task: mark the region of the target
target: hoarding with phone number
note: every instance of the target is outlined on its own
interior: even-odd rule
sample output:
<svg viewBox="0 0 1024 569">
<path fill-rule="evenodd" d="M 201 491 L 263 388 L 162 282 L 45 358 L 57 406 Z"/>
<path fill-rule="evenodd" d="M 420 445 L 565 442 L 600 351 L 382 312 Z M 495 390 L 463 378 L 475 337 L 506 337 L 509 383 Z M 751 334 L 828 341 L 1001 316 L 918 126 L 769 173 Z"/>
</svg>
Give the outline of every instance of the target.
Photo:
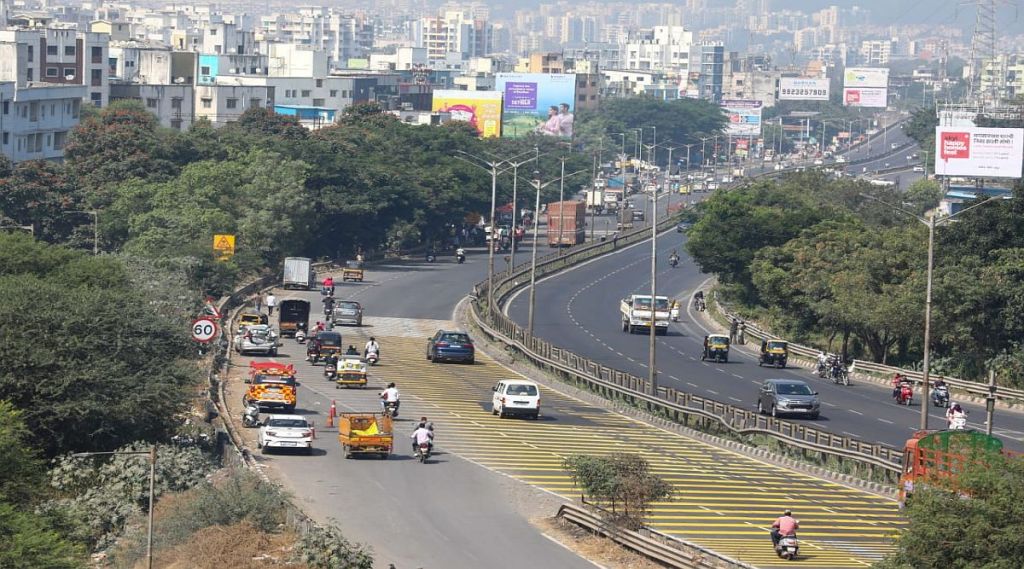
<svg viewBox="0 0 1024 569">
<path fill-rule="evenodd" d="M 830 92 L 830 83 L 828 79 L 799 78 L 785 77 L 780 79 L 779 100 L 804 100 L 825 101 L 829 100 Z"/>
<path fill-rule="evenodd" d="M 935 175 L 955 176 L 1020 178 L 1024 159 L 1024 129 L 1016 128 L 947 127 L 936 127 Z"/>
</svg>

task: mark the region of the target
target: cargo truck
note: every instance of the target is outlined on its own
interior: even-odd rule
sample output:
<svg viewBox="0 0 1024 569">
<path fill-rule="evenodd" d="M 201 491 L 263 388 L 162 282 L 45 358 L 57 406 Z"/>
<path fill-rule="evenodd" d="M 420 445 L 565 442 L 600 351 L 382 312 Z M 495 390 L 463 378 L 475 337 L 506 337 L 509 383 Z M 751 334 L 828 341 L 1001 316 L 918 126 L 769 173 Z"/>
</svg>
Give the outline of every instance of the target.
<svg viewBox="0 0 1024 569">
<path fill-rule="evenodd" d="M 548 243 L 550 247 L 571 246 L 582 244 L 585 239 L 585 224 L 586 204 L 581 201 L 566 201 L 562 202 L 554 202 L 547 204 L 547 231 Z"/>
<path fill-rule="evenodd" d="M 284 289 L 294 289 L 311 290 L 316 288 L 316 277 L 310 258 L 289 257 L 284 260 L 283 280 L 282 284 Z"/>
<path fill-rule="evenodd" d="M 621 320 L 621 328 L 623 332 L 631 333 L 642 330 L 650 331 L 651 321 L 651 295 L 633 295 L 623 299 L 620 304 Z M 670 317 L 670 308 L 668 298 L 663 296 L 655 296 L 655 303 L 654 322 L 656 334 L 666 334 L 668 329 Z"/>
<path fill-rule="evenodd" d="M 633 229 L 633 210 L 629 208 L 624 207 L 619 210 L 618 220 L 616 226 L 617 230 Z"/>
<path fill-rule="evenodd" d="M 586 206 L 587 204 L 587 209 L 595 212 L 595 214 L 600 214 L 603 212 L 605 205 L 605 191 L 601 188 L 596 188 L 587 190 L 586 195 L 587 199 Z"/>
</svg>

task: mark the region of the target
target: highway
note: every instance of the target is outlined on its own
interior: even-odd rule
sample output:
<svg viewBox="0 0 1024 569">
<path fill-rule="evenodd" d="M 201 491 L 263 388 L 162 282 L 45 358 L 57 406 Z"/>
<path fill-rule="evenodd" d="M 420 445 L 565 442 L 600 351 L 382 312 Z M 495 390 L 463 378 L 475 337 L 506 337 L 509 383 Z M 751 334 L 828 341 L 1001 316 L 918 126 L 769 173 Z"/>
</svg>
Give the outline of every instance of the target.
<svg viewBox="0 0 1024 569">
<path fill-rule="evenodd" d="M 321 369 L 303 361 L 303 348 L 286 339 L 280 359 L 295 363 L 300 373 L 300 412 L 312 415 L 318 426 L 318 452 L 313 456 L 278 454 L 258 456 L 261 464 L 272 467 L 307 512 L 318 519 L 334 518 L 350 539 L 373 544 L 378 567 L 417 568 L 594 567 L 541 535 L 525 518 L 554 513 L 542 497 L 578 498 L 578 492 L 560 462 L 571 453 L 639 452 L 674 486 L 674 499 L 656 504 L 650 519 L 651 526 L 764 568 L 787 566 L 774 557 L 767 534 L 768 525 L 786 506 L 794 509 L 804 525 L 801 567 L 864 567 L 893 549 L 889 538 L 904 524 L 893 502 L 868 493 L 776 467 L 654 427 L 544 388 L 542 396 L 543 415 L 539 421 L 499 419 L 489 413 L 490 386 L 513 373 L 479 352 L 477 365 L 434 364 L 424 359 L 425 337 L 444 325 L 466 285 L 483 278 L 487 259 L 482 252 L 471 255 L 466 265 L 409 262 L 389 264 L 367 271 L 367 283 L 339 285 L 337 297 L 362 301 L 367 314 L 363 328 L 339 328 L 347 342 L 360 346 L 371 333 L 382 345 L 382 364 L 371 369 L 371 389 L 337 390 L 323 378 Z M 387 461 L 344 459 L 324 414 L 332 398 L 342 411 L 376 409 L 376 390 L 394 380 L 402 392 L 402 418 L 397 427 L 396 455 Z M 407 419 L 425 415 L 436 424 L 438 454 L 431 464 L 421 465 L 411 459 L 407 437 L 413 426 Z M 278 291 L 279 298 L 300 297 L 319 303 L 317 293 Z M 495 556 L 494 537 L 515 547 Z M 537 488 L 542 494 L 523 493 L 512 479 Z M 424 309 L 419 291 L 430 290 L 432 309 Z"/>
</svg>

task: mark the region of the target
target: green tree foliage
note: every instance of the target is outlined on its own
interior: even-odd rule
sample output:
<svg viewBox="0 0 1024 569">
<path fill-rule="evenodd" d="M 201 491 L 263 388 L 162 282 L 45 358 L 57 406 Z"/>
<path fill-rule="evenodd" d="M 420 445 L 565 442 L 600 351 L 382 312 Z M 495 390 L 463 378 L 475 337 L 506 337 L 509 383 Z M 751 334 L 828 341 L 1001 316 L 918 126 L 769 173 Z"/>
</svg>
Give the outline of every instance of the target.
<svg viewBox="0 0 1024 569">
<path fill-rule="evenodd" d="M 939 124 L 938 118 L 933 108 L 930 107 L 917 110 L 903 128 L 906 134 L 917 142 L 921 149 L 925 150 L 928 154 L 926 157 L 926 167 L 930 172 L 934 172 L 935 156 L 934 157 L 935 139 L 935 129 Z"/>
<path fill-rule="evenodd" d="M 373 559 L 370 553 L 359 546 L 353 544 L 346 539 L 338 528 L 334 526 L 314 527 L 304 535 L 296 548 L 296 556 L 298 560 L 315 569 L 371 569 L 373 565 Z"/>
<path fill-rule="evenodd" d="M 585 498 L 611 510 L 612 517 L 617 522 L 634 529 L 643 525 L 644 518 L 653 502 L 667 499 L 671 496 L 672 488 L 670 484 L 651 472 L 649 464 L 640 454 L 617 453 L 607 456 L 573 455 L 563 460 L 563 468 L 569 472 L 575 484 L 581 488 Z"/>
<path fill-rule="evenodd" d="M 675 145 L 698 142 L 701 136 L 714 136 L 725 126 L 726 118 L 719 106 L 703 100 L 685 99 L 665 101 L 649 98 L 632 98 L 627 99 L 611 99 L 604 102 L 599 110 L 582 110 L 578 113 L 577 136 L 589 149 L 593 149 L 603 137 L 606 151 L 613 152 L 621 147 L 623 139 L 610 133 L 626 133 L 626 152 L 631 154 L 636 134 L 635 129 L 645 128 L 644 143 L 652 143 L 654 132 L 650 127 L 657 124 L 657 138 L 662 141 L 673 141 Z M 660 160 L 664 160 L 667 150 L 658 150 Z M 698 161 L 695 149 L 692 154 L 693 161 Z M 681 151 L 677 150 L 674 157 L 682 157 Z"/>
<path fill-rule="evenodd" d="M 957 481 L 959 493 L 933 488 L 920 488 L 915 491 L 906 511 L 910 523 L 908 528 L 898 539 L 896 552 L 883 561 L 875 565 L 875 569 L 915 569 L 925 567 L 946 567 L 954 569 L 1009 569 L 1019 567 L 1024 556 L 1024 462 L 1019 457 L 989 456 L 970 465 Z"/>
<path fill-rule="evenodd" d="M 188 354 L 187 321 L 183 314 L 153 311 L 120 260 L 114 257 L 94 257 L 66 249 L 32 242 L 27 235 L 0 235 L 0 320 L 6 323 L 4 341 L 0 346 L 0 390 L 23 414 L 26 423 L 49 456 L 71 450 L 106 450 L 134 440 L 159 438 L 170 430 L 196 379 L 193 369 L 178 360 Z"/>
<path fill-rule="evenodd" d="M 83 566 L 85 559 L 81 550 L 63 539 L 60 534 L 49 526 L 44 518 L 29 512 L 19 511 L 10 504 L 0 501 L 0 567 L 7 569 L 77 569 Z"/>
<path fill-rule="evenodd" d="M 4 449 L 0 463 L 0 498 L 19 505 L 29 504 L 37 495 L 44 484 L 44 464 L 30 444 L 33 439 L 32 435 L 21 418 L 21 413 L 9 402 L 0 400 L 0 449 Z"/>
</svg>

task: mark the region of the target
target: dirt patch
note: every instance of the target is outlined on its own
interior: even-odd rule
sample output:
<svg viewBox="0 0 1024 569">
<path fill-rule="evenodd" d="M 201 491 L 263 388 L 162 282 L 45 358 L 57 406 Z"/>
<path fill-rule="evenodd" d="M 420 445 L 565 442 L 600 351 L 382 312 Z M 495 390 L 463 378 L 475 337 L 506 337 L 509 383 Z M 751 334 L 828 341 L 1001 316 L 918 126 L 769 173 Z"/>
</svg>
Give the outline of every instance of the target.
<svg viewBox="0 0 1024 569">
<path fill-rule="evenodd" d="M 295 569 L 306 569 L 308 565 L 289 562 L 293 555 L 293 544 L 299 539 L 294 533 L 267 534 L 259 531 L 246 521 L 229 526 L 212 526 L 198 531 L 188 541 L 166 552 L 159 552 L 154 560 L 154 566 L 163 569 L 248 569 L 284 567 Z M 135 569 L 144 569 L 145 562 L 136 563 Z"/>
<path fill-rule="evenodd" d="M 663 566 L 652 561 L 623 547 L 609 539 L 595 535 L 574 524 L 558 518 L 542 518 L 531 521 L 547 535 L 582 557 L 608 569 L 663 569 Z"/>
</svg>

